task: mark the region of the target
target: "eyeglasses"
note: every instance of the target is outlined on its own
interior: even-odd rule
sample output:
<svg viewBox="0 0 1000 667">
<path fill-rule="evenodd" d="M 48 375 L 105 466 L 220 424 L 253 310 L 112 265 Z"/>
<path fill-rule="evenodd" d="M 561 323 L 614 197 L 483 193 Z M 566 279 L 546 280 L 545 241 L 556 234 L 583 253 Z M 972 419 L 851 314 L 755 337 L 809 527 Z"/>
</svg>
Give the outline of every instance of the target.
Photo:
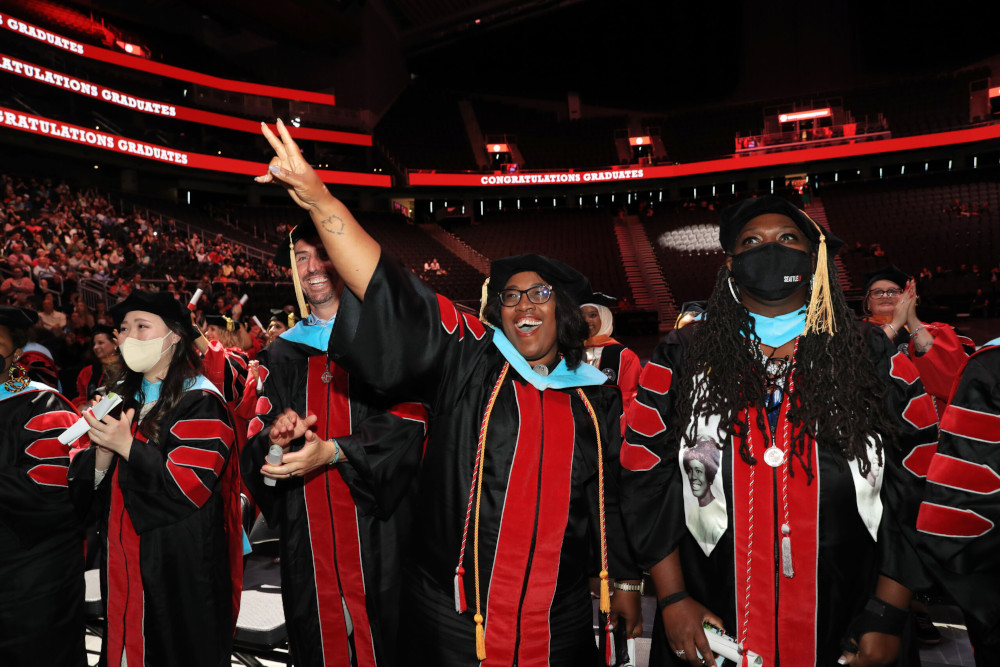
<svg viewBox="0 0 1000 667">
<path fill-rule="evenodd" d="M 513 307 L 519 304 L 523 295 L 527 295 L 529 301 L 534 304 L 543 304 L 549 301 L 552 295 L 552 287 L 547 285 L 538 285 L 525 290 L 509 289 L 499 290 L 499 296 L 501 305 L 505 307 Z"/>
<path fill-rule="evenodd" d="M 868 294 L 874 298 L 893 298 L 903 293 L 904 289 L 892 288 L 887 290 L 877 289 L 870 290 Z"/>
</svg>

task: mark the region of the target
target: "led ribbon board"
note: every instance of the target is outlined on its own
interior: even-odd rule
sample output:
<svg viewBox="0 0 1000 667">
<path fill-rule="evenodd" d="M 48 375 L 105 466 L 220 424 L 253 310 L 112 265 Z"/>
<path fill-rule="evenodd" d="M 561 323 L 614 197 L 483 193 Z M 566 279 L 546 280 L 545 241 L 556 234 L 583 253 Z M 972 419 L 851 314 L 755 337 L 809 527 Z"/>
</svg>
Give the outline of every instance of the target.
<svg viewBox="0 0 1000 667">
<path fill-rule="evenodd" d="M 248 161 L 176 150 L 54 120 L 0 107 L 0 129 L 6 128 L 130 156 L 179 166 L 225 173 L 255 176 L 264 173 L 266 166 L 263 162 Z M 391 187 L 391 177 L 383 175 L 327 170 L 315 170 L 324 183 L 378 187 Z"/>
<path fill-rule="evenodd" d="M 410 171 L 408 179 L 410 186 L 486 187 L 582 184 L 596 184 L 610 182 L 641 181 L 737 171 L 785 165 L 794 165 L 831 160 L 964 144 L 1000 139 L 1000 123 L 988 126 L 901 138 L 826 146 L 785 152 L 748 155 L 686 164 L 624 169 L 581 171 L 555 171 L 517 174 L 443 173 L 428 171 Z"/>
<path fill-rule="evenodd" d="M 221 78 L 147 60 L 133 56 L 75 41 L 8 15 L 0 15 L 0 24 L 5 29 L 32 39 L 49 44 L 54 47 L 83 57 L 186 82 L 232 92 L 335 106 L 335 95 L 252 83 Z"/>
<path fill-rule="evenodd" d="M 142 98 L 125 93 L 16 58 L 0 54 L 0 70 L 12 74 L 88 97 L 148 114 L 167 117 L 245 132 L 257 135 L 261 132 L 259 122 Z M 299 139 L 364 146 L 372 146 L 372 139 L 370 135 L 355 133 L 298 127 L 295 134 Z"/>
</svg>

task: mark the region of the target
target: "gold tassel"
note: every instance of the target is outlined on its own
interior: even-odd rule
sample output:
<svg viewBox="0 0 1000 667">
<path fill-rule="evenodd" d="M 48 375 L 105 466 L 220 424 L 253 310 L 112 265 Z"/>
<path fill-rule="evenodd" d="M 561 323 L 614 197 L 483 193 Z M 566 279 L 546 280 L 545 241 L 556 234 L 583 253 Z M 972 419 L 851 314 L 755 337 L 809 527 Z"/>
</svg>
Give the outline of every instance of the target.
<svg viewBox="0 0 1000 667">
<path fill-rule="evenodd" d="M 608 571 L 603 569 L 600 573 L 600 611 L 606 614 L 610 612 L 610 588 L 608 580 Z"/>
<path fill-rule="evenodd" d="M 481 304 L 479 313 L 479 317 L 480 321 L 486 323 L 485 315 L 484 315 L 488 297 L 488 292 L 489 278 L 488 276 L 482 284 L 481 295 Z"/>
<path fill-rule="evenodd" d="M 477 658 L 480 662 L 486 660 L 485 641 L 483 619 L 482 615 L 477 613 L 474 618 L 476 625 L 476 644 Z"/>
<path fill-rule="evenodd" d="M 226 330 L 230 332 L 234 331 L 234 321 L 229 317 L 224 315 L 222 316 L 226 323 Z"/>
<path fill-rule="evenodd" d="M 295 260 L 294 243 L 292 239 L 293 228 L 289 233 L 289 243 L 290 265 L 294 288 L 299 309 L 302 319 L 306 319 L 309 315 L 309 308 L 305 301 L 302 289 L 301 282 L 297 273 Z"/>
<path fill-rule="evenodd" d="M 837 329 L 833 308 L 828 266 L 828 257 L 826 241 L 826 237 L 821 227 L 807 215 L 806 216 L 819 232 L 820 238 L 817 256 L 816 267 L 813 278 L 812 292 L 807 312 L 804 335 L 812 333 L 826 333 L 833 336 Z"/>
</svg>

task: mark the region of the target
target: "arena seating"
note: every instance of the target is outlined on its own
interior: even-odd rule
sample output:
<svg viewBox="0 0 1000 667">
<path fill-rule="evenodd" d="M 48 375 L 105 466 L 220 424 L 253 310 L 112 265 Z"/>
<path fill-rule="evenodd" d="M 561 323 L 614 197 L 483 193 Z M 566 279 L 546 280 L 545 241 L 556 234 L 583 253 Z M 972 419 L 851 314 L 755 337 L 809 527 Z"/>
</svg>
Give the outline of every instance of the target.
<svg viewBox="0 0 1000 667">
<path fill-rule="evenodd" d="M 455 228 L 455 233 L 472 247 L 491 259 L 529 252 L 536 252 L 568 263 L 587 275 L 596 289 L 620 299 L 626 297 L 633 300 L 633 294 L 626 278 L 616 240 L 610 211 L 596 209 L 571 209 L 567 210 L 507 212 L 487 215 L 479 224 Z"/>
</svg>

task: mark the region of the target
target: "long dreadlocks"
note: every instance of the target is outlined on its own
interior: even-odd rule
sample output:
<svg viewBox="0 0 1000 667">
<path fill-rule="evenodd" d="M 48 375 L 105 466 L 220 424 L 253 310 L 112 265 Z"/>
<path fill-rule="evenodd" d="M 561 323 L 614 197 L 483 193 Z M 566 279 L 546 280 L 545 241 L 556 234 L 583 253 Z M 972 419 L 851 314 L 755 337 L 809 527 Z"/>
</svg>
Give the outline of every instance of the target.
<svg viewBox="0 0 1000 667">
<path fill-rule="evenodd" d="M 791 401 L 788 416 L 793 427 L 791 454 L 798 458 L 808 477 L 812 479 L 813 441 L 838 452 L 847 460 L 857 459 L 861 474 L 866 476 L 870 469 L 868 445 L 874 440 L 880 463 L 882 454 L 881 436 L 895 441 L 895 427 L 882 403 L 888 388 L 877 374 L 837 278 L 834 265 L 831 261 L 827 268 L 834 312 L 838 328 L 836 335 L 816 333 L 801 337 L 794 361 L 794 390 L 785 395 Z M 730 289 L 731 272 L 724 264 L 719 271 L 705 321 L 699 325 L 685 359 L 678 389 L 679 397 L 694 397 L 678 400 L 677 427 L 685 446 L 694 446 L 696 434 L 690 427 L 692 416 L 719 415 L 718 441 L 724 442 L 728 433 L 745 433 L 748 427 L 743 415 L 747 406 L 763 408 L 767 385 L 764 361 L 758 352 L 760 340 L 748 311 L 734 299 Z M 744 439 L 740 437 L 739 454 L 746 463 L 755 464 Z M 758 410 L 758 428 L 765 431 L 764 410 Z"/>
</svg>

